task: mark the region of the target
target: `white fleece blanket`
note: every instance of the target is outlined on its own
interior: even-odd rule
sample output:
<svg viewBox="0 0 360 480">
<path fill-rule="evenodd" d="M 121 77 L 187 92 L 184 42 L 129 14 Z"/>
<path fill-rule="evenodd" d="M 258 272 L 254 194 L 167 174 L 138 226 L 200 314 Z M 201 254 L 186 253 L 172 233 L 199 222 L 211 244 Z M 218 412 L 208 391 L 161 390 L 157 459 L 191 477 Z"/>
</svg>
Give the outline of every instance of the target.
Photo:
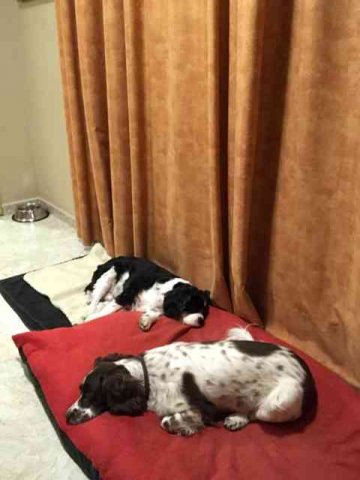
<svg viewBox="0 0 360 480">
<path fill-rule="evenodd" d="M 25 281 L 33 288 L 39 292 L 49 297 L 50 301 L 66 315 L 72 324 L 82 323 L 88 315 L 88 306 L 86 302 L 86 297 L 84 293 L 84 289 L 91 280 L 94 271 L 98 265 L 106 262 L 110 258 L 106 251 L 100 244 L 95 244 L 87 256 L 81 258 L 28 273 L 24 277 Z M 102 312 L 98 312 L 99 317 Z"/>
<path fill-rule="evenodd" d="M 61 444 L 34 391 L 32 384 L 26 379 L 17 350 L 8 334 L 0 333 L 0 383 L 1 387 L 0 402 L 0 480 L 85 480 L 85 476 L 63 449 Z"/>
</svg>

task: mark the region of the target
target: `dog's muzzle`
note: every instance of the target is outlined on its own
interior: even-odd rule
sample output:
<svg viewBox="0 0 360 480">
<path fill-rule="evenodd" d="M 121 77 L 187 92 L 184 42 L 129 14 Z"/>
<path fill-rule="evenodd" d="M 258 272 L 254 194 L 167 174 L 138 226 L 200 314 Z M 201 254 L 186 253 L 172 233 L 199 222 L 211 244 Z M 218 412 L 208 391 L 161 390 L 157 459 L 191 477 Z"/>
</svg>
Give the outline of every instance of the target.
<svg viewBox="0 0 360 480">
<path fill-rule="evenodd" d="M 191 314 L 185 315 L 182 319 L 183 323 L 194 327 L 200 327 L 204 325 L 204 322 L 205 320 L 203 315 L 199 313 L 193 313 L 195 314 Z"/>
<path fill-rule="evenodd" d="M 91 408 L 82 408 L 77 404 L 79 403 L 76 403 L 73 405 L 67 410 L 66 415 L 66 420 L 68 424 L 75 425 L 82 423 L 88 420 L 89 420 L 95 416 Z"/>
</svg>

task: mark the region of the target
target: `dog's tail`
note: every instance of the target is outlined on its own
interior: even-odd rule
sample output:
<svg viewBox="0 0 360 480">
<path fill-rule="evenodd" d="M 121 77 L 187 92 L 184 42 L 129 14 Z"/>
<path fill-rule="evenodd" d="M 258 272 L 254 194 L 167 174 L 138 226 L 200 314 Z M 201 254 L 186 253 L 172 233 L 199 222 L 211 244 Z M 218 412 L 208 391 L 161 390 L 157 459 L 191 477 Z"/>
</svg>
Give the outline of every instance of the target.
<svg viewBox="0 0 360 480">
<path fill-rule="evenodd" d="M 248 326 L 244 328 L 240 327 L 233 328 L 228 331 L 227 336 L 226 338 L 230 340 L 237 340 L 254 341 L 253 337 L 248 330 L 248 329 L 251 325 L 249 324 Z"/>
</svg>

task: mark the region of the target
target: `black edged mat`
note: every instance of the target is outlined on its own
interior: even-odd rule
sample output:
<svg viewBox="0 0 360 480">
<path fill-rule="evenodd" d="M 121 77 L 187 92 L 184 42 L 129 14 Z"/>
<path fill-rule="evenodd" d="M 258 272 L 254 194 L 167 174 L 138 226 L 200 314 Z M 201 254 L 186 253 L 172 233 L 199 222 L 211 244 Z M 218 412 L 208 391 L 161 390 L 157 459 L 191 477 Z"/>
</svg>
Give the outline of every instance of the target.
<svg viewBox="0 0 360 480">
<path fill-rule="evenodd" d="M 63 327 L 68 327 L 72 326 L 65 314 L 59 309 L 53 305 L 47 296 L 41 294 L 31 287 L 24 279 L 24 275 L 7 278 L 0 281 L 0 293 L 6 301 L 19 317 L 29 330 L 42 330 Z"/>
</svg>

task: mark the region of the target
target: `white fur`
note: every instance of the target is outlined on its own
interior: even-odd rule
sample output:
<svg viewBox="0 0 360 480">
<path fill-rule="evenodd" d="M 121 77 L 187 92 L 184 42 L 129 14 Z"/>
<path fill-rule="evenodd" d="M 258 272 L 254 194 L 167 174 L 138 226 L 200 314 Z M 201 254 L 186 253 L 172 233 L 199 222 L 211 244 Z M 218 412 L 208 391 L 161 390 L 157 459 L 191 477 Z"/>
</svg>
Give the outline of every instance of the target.
<svg viewBox="0 0 360 480">
<path fill-rule="evenodd" d="M 116 271 L 113 267 L 108 270 L 97 280 L 91 293 L 91 301 L 89 311 L 89 315 L 95 312 L 98 305 L 101 301 L 110 291 L 114 289 L 116 282 Z"/>
<path fill-rule="evenodd" d="M 204 319 L 204 317 L 202 314 L 198 313 L 193 313 L 195 314 L 189 314 L 183 317 L 182 321 L 184 322 L 182 323 L 192 326 L 200 326 Z"/>
<path fill-rule="evenodd" d="M 68 413 L 70 413 L 77 410 L 81 411 L 81 415 L 83 418 L 90 419 L 95 417 L 97 415 L 96 414 L 92 408 L 84 408 L 79 405 L 80 398 L 69 408 Z"/>
<path fill-rule="evenodd" d="M 126 272 L 122 274 L 116 284 L 112 292 L 111 291 L 112 298 L 116 298 L 118 296 L 122 293 L 124 289 L 124 285 L 127 280 L 128 280 L 130 275 L 129 272 Z"/>
<path fill-rule="evenodd" d="M 143 380 L 143 369 L 142 365 L 138 360 L 125 358 L 125 359 L 118 360 L 114 362 L 117 365 L 122 365 L 126 367 L 130 374 L 136 378 L 142 378 Z"/>
<path fill-rule="evenodd" d="M 253 337 L 248 330 L 247 328 L 237 327 L 229 330 L 227 335 L 227 339 L 238 340 L 254 341 Z"/>
<path fill-rule="evenodd" d="M 104 302 L 100 302 L 97 306 L 95 310 L 91 314 L 87 316 L 87 320 L 92 320 L 115 312 L 121 309 L 120 305 L 114 300 L 109 300 L 111 301 Z"/>
<path fill-rule="evenodd" d="M 280 380 L 277 387 L 273 389 L 267 397 L 261 404 L 255 413 L 255 418 L 262 421 L 271 422 L 282 422 L 299 418 L 301 414 L 302 398 L 302 388 L 298 381 L 292 378 L 285 378 Z"/>
</svg>

